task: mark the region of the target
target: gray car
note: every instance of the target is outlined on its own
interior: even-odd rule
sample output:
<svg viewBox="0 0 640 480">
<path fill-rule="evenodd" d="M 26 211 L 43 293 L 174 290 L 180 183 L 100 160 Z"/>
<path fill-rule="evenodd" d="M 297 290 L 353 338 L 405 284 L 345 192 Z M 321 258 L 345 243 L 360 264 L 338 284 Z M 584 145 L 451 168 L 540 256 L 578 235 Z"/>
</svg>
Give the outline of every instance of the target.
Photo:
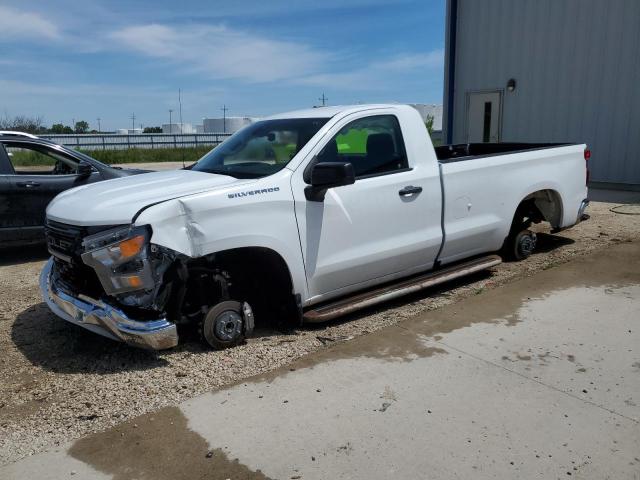
<svg viewBox="0 0 640 480">
<path fill-rule="evenodd" d="M 0 247 L 10 246 L 44 241 L 45 210 L 49 202 L 62 191 L 85 184 L 147 172 L 147 170 L 125 169 L 104 164 L 80 152 L 31 135 L 14 132 L 0 132 Z M 13 165 L 19 156 L 35 157 L 41 165 L 31 167 L 21 167 Z"/>
</svg>

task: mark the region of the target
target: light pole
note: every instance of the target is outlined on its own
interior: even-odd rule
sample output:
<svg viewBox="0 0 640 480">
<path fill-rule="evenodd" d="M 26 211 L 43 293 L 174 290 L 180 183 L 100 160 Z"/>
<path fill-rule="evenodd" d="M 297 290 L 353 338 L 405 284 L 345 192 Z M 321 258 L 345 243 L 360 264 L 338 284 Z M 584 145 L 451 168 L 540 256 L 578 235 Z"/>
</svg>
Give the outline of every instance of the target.
<svg viewBox="0 0 640 480">
<path fill-rule="evenodd" d="M 223 112 L 223 133 L 226 133 L 226 113 L 228 110 L 229 109 L 225 106 L 227 105 L 225 103 L 221 109 Z"/>
</svg>

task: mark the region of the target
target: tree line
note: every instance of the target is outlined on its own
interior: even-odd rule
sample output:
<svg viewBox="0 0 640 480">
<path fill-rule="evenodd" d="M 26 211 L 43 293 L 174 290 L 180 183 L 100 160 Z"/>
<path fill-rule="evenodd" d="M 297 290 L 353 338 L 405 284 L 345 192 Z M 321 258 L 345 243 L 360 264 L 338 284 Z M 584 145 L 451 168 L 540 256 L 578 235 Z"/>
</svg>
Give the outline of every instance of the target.
<svg viewBox="0 0 640 480">
<path fill-rule="evenodd" d="M 49 127 L 45 126 L 42 117 L 33 117 L 22 115 L 11 117 L 6 115 L 0 118 L 0 130 L 13 131 L 17 131 L 36 135 L 49 134 L 91 134 L 102 133 L 95 129 L 92 129 L 87 121 L 83 120 L 78 121 L 72 126 L 66 125 L 59 123 L 54 124 Z M 162 127 L 145 127 L 142 133 L 162 133 Z"/>
</svg>

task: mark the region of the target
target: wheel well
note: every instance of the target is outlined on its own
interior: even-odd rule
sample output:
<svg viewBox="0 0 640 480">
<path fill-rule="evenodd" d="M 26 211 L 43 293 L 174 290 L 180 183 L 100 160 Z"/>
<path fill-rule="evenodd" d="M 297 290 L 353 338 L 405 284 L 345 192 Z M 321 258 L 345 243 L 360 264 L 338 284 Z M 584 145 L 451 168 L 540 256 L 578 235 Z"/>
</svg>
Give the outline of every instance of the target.
<svg viewBox="0 0 640 480">
<path fill-rule="evenodd" d="M 560 195 L 556 191 L 549 189 L 534 192 L 528 195 L 521 201 L 516 210 L 512 221 L 511 232 L 517 229 L 518 231 L 528 227 L 532 223 L 539 223 L 543 221 L 549 222 L 553 228 L 558 228 L 562 222 L 562 203 Z"/>
<path fill-rule="evenodd" d="M 292 277 L 285 261 L 278 253 L 268 248 L 256 247 L 246 247 L 219 252 L 200 258 L 188 261 L 185 265 L 187 277 L 182 316 L 191 319 L 195 319 L 210 307 L 224 300 L 234 300 L 242 302 L 248 302 L 254 311 L 256 326 L 282 326 L 299 324 L 299 296 L 294 295 Z"/>
</svg>

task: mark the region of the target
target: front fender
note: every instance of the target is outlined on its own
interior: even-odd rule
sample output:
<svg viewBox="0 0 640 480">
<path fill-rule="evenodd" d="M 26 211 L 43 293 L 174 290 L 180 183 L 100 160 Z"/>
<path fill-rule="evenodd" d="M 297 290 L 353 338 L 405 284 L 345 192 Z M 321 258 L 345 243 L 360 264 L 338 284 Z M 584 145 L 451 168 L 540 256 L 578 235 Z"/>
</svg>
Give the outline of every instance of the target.
<svg viewBox="0 0 640 480">
<path fill-rule="evenodd" d="M 266 194 L 238 197 L 233 195 L 240 187 L 231 189 L 218 190 L 171 200 L 148 207 L 136 218 L 136 225 L 151 225 L 153 233 L 151 239 L 152 243 L 163 246 L 192 258 L 196 258 L 222 251 L 246 247 L 259 247 L 272 250 L 281 256 L 286 263 L 292 278 L 294 291 L 307 298 L 307 285 L 294 210 L 293 200 L 290 188 L 280 187 Z M 256 185 L 252 187 L 257 191 L 262 186 Z M 270 179 L 261 179 L 262 184 Z"/>
</svg>

